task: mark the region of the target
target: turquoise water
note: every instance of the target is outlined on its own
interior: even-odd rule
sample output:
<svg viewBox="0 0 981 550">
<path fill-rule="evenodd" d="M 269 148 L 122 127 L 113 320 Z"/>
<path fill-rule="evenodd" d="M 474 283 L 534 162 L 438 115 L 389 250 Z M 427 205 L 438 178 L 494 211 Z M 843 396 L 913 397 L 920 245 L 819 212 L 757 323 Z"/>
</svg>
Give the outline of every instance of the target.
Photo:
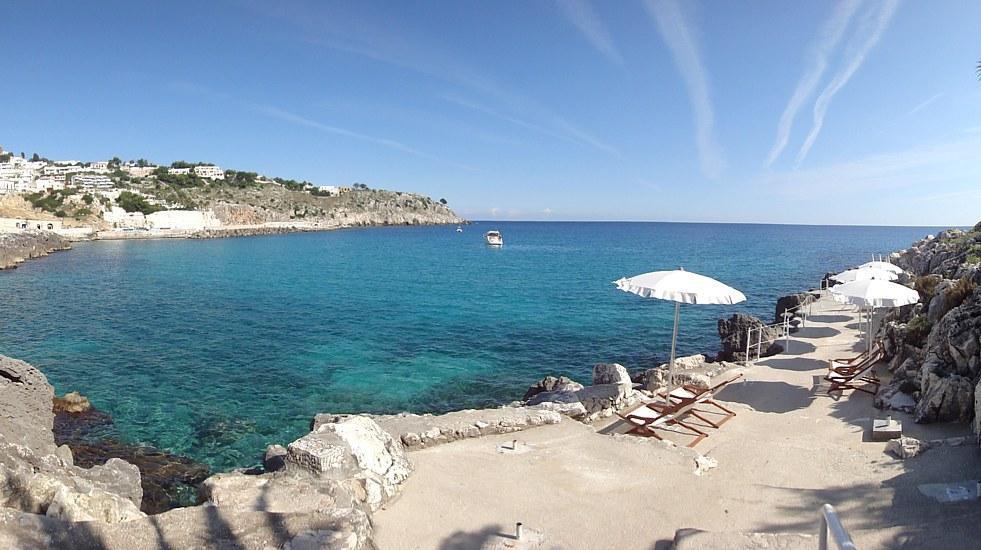
<svg viewBox="0 0 981 550">
<path fill-rule="evenodd" d="M 223 468 L 253 464 L 267 443 L 287 443 L 304 432 L 316 412 L 424 412 L 493 405 L 519 398 L 529 384 L 547 374 L 563 373 L 587 382 L 594 362 L 619 362 L 635 370 L 664 361 L 669 349 L 672 305 L 619 292 L 610 282 L 620 277 L 679 266 L 719 279 L 745 292 L 748 302 L 735 306 L 687 306 L 683 308 L 680 354 L 717 351 L 716 319 L 742 310 L 771 320 L 776 297 L 818 284 L 822 275 L 906 246 L 936 229 L 912 228 L 633 223 L 478 223 L 457 234 L 454 227 L 386 228 L 217 240 L 174 240 L 79 243 L 72 249 L 0 274 L 0 352 L 39 365 L 59 392 L 78 390 L 115 418 L 117 429 L 127 440 L 151 444 Z M 507 245 L 497 250 L 483 245 L 483 231 L 501 229 Z"/>
</svg>

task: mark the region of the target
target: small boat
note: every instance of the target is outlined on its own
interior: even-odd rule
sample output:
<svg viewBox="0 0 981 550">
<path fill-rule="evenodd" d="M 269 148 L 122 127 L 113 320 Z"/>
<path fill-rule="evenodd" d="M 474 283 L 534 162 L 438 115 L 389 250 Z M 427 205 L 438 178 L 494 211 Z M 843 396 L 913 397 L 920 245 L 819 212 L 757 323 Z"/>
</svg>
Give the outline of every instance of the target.
<svg viewBox="0 0 981 550">
<path fill-rule="evenodd" d="M 485 235 L 485 240 L 488 245 L 493 246 L 503 246 L 503 239 L 500 232 L 495 230 L 491 230 L 493 231 L 488 231 Z"/>
<path fill-rule="evenodd" d="M 456 229 L 456 232 L 461 233 L 463 232 L 463 230 L 462 226 L 458 226 Z"/>
</svg>

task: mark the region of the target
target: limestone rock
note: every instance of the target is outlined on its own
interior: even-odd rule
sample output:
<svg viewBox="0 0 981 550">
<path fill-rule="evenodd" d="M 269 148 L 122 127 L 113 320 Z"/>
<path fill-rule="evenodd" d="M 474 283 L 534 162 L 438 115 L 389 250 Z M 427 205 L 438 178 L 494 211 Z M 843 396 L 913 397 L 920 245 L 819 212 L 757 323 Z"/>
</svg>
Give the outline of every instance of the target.
<svg viewBox="0 0 981 550">
<path fill-rule="evenodd" d="M 268 445 L 263 457 L 263 467 L 266 472 L 275 472 L 285 467 L 287 451 L 287 449 L 280 445 Z"/>
<path fill-rule="evenodd" d="M 107 523 L 118 523 L 140 518 L 145 516 L 134 503 L 123 497 L 94 488 L 84 492 L 72 490 L 65 486 L 61 486 L 55 493 L 49 504 L 45 513 L 49 517 L 75 522 L 92 521 L 101 521 Z"/>
<path fill-rule="evenodd" d="M 91 410 L 92 406 L 88 399 L 77 392 L 70 392 L 61 397 L 55 397 L 53 401 L 53 408 L 54 412 L 59 412 L 76 413 L 85 412 Z"/>
<path fill-rule="evenodd" d="M 25 446 L 32 450 L 41 454 L 53 453 L 56 449 L 52 432 L 54 414 L 52 410 L 53 389 L 41 372 L 27 363 L 0 355 L 0 432 L 8 442 Z"/>
<path fill-rule="evenodd" d="M 891 440 L 887 443 L 886 450 L 898 458 L 903 459 L 912 458 L 920 454 L 929 448 L 928 444 L 915 438 L 903 436 L 899 438 Z"/>
<path fill-rule="evenodd" d="M 576 391 L 582 389 L 583 385 L 564 376 L 557 377 L 551 376 L 547 376 L 529 387 L 522 399 L 526 401 L 538 394 L 543 392 L 564 391 Z"/>
<path fill-rule="evenodd" d="M 176 509 L 155 516 L 139 518 L 122 523 L 107 524 L 100 522 L 74 523 L 0 507 L 0 548 L 21 549 L 80 549 L 125 550 L 149 548 L 268 550 L 273 548 L 298 550 L 310 548 L 338 550 L 373 550 L 370 519 L 364 511 L 357 508 L 341 508 L 320 512 L 277 514 L 236 509 L 227 510 L 210 504 Z"/>
<path fill-rule="evenodd" d="M 969 378 L 954 374 L 938 373 L 937 364 L 926 364 L 921 371 L 920 385 L 921 389 L 920 398 L 916 405 L 914 412 L 914 420 L 918 423 L 945 422 L 967 422 L 971 420 L 974 414 L 974 385 Z"/>
<path fill-rule="evenodd" d="M 396 494 L 400 485 L 409 475 L 412 469 L 400 441 L 394 438 L 371 419 L 363 416 L 350 416 L 337 422 L 321 424 L 315 431 L 295 441 L 288 446 L 286 460 L 288 468 L 297 468 L 321 477 L 338 481 L 353 480 L 360 483 L 364 493 L 363 499 L 373 512 Z"/>
<path fill-rule="evenodd" d="M 63 250 L 70 248 L 68 241 L 55 233 L 47 231 L 25 231 L 13 233 L 0 233 L 0 270 L 13 267 L 27 259 L 42 257 L 54 251 Z"/>
<path fill-rule="evenodd" d="M 462 439 L 479 437 L 488 435 L 512 433 L 539 426 L 559 423 L 562 419 L 562 415 L 547 406 L 528 407 L 519 405 L 488 409 L 456 411 L 440 415 L 403 413 L 395 415 L 378 415 L 369 417 L 393 437 L 401 441 L 406 449 L 415 449 L 429 447 Z M 317 414 L 311 427 L 315 431 L 322 425 L 340 421 L 349 417 L 345 415 Z"/>
<path fill-rule="evenodd" d="M 784 348 L 776 342 L 782 334 L 778 329 L 771 327 L 766 327 L 761 320 L 753 316 L 739 313 L 733 315 L 728 319 L 719 319 L 718 324 L 718 333 L 720 337 L 722 350 L 718 353 L 718 360 L 725 361 L 746 361 L 747 330 L 753 328 L 754 332 L 750 341 L 750 357 L 756 358 L 755 348 L 758 340 L 762 341 L 760 357 L 767 357 L 781 352 Z M 755 330 L 762 329 L 762 333 Z"/>
<path fill-rule="evenodd" d="M 213 475 L 205 480 L 200 487 L 199 494 L 206 502 L 225 509 L 260 511 L 274 513 L 301 513 L 330 510 L 334 508 L 347 508 L 358 506 L 349 489 L 338 481 L 317 478 L 312 476 L 283 473 L 256 475 L 248 475 L 236 472 Z"/>
<path fill-rule="evenodd" d="M 612 364 L 601 364 L 594 365 L 593 374 L 593 378 L 592 382 L 593 386 L 611 384 L 633 385 L 628 372 L 622 365 L 614 363 Z"/>
<path fill-rule="evenodd" d="M 783 316 L 784 312 L 789 311 L 796 316 L 801 306 L 811 303 L 815 298 L 811 293 L 797 293 L 778 298 L 775 309 L 774 323 L 781 323 L 785 320 Z"/>
</svg>

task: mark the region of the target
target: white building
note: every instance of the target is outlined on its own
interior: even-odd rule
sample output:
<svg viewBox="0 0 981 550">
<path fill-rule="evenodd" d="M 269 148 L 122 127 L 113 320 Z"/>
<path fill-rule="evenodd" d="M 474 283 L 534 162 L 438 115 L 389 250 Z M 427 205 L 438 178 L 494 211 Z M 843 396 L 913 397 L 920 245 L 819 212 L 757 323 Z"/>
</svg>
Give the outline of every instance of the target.
<svg viewBox="0 0 981 550">
<path fill-rule="evenodd" d="M 162 230 L 171 230 L 194 231 L 221 226 L 219 222 L 212 211 L 176 210 L 169 210 L 152 213 L 146 216 L 147 224 L 151 229 Z"/>
<path fill-rule="evenodd" d="M 109 166 L 109 161 L 99 161 L 90 163 L 90 168 L 96 171 L 104 171 L 108 172 Z"/>
<path fill-rule="evenodd" d="M 339 187 L 331 185 L 327 185 L 325 186 L 319 186 L 317 189 L 322 193 L 327 193 L 331 195 L 331 196 L 335 196 L 339 194 Z"/>
<path fill-rule="evenodd" d="M 15 218 L 6 218 L 0 217 L 0 232 L 26 231 L 35 230 L 51 230 L 56 231 L 62 229 L 62 220 L 56 220 L 35 219 Z"/>
<path fill-rule="evenodd" d="M 13 193 L 16 191 L 16 182 L 10 180 L 0 179 L 0 194 L 4 194 Z"/>
<path fill-rule="evenodd" d="M 169 168 L 168 173 L 176 175 L 190 175 L 192 168 Z"/>
<path fill-rule="evenodd" d="M 113 187 L 113 181 L 107 176 L 99 174 L 76 174 L 71 177 L 71 185 L 88 189 L 107 189 Z"/>
<path fill-rule="evenodd" d="M 131 176 L 139 178 L 150 176 L 159 167 L 155 166 L 143 166 L 127 165 L 121 167 L 121 170 Z"/>
<path fill-rule="evenodd" d="M 142 212 L 128 212 L 116 205 L 111 208 L 103 211 L 102 216 L 106 222 L 110 224 L 113 228 L 122 229 L 127 228 L 142 229 L 147 227 L 147 220 Z"/>
<path fill-rule="evenodd" d="M 65 181 L 63 177 L 61 178 L 40 178 L 35 181 L 34 186 L 37 191 L 60 190 L 65 188 Z"/>
<path fill-rule="evenodd" d="M 61 176 L 63 177 L 69 173 L 81 171 L 81 167 L 74 165 L 45 165 L 42 170 L 42 174 L 45 176 Z"/>
<path fill-rule="evenodd" d="M 194 174 L 202 178 L 217 180 L 224 180 L 225 176 L 224 172 L 220 167 L 212 165 L 203 165 L 194 167 Z"/>
</svg>

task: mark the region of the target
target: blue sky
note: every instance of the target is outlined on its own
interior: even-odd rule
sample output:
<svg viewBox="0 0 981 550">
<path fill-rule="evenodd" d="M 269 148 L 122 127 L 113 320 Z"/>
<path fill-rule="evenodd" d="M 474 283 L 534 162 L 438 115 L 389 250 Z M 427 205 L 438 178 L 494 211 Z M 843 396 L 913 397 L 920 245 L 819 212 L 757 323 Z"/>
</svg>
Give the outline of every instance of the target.
<svg viewBox="0 0 981 550">
<path fill-rule="evenodd" d="M 834 224 L 965 225 L 981 220 L 981 86 L 974 69 L 981 56 L 977 36 L 980 2 L 674 2 L 501 1 L 405 2 L 13 2 L 0 19 L 0 51 L 5 59 L 0 146 L 56 158 L 95 160 L 111 157 L 203 161 L 326 185 L 360 183 L 445 197 L 462 216 L 477 219 L 721 221 Z"/>
</svg>

